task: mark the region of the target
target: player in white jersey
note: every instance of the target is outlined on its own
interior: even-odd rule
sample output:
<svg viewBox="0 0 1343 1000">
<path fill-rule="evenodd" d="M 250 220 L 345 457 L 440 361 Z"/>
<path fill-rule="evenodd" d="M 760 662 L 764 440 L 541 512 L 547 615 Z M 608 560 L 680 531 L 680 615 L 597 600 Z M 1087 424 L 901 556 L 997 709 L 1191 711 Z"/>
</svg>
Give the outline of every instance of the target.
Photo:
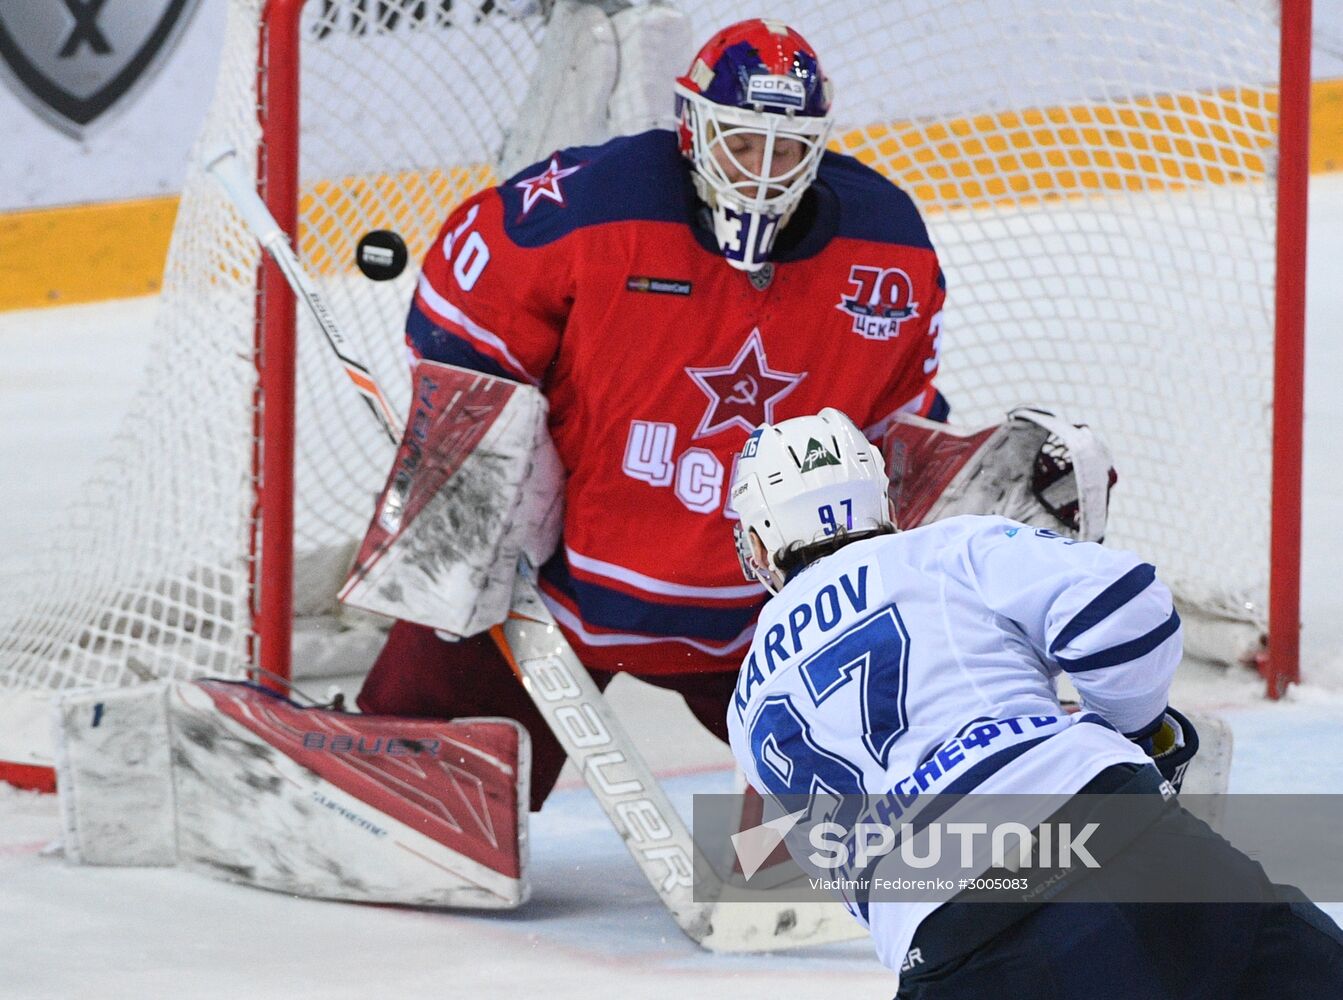
<svg viewBox="0 0 1343 1000">
<path fill-rule="evenodd" d="M 777 595 L 764 608 L 727 718 L 732 749 L 751 786 L 763 794 L 881 794 L 908 804 L 921 796 L 949 793 L 1147 794 L 1156 820 L 1124 856 L 1141 855 L 1152 842 L 1183 844 L 1254 899 L 1276 899 L 1262 870 L 1173 803 L 1165 805 L 1198 743 L 1190 725 L 1167 705 L 1168 688 L 1181 654 L 1180 620 L 1153 566 L 1132 555 L 997 517 L 962 516 L 900 533 L 892 522 L 882 458 L 847 417 L 831 409 L 756 429 L 740 455 L 732 492 L 743 569 Z M 902 971 L 900 997 L 1131 997 L 1135 998 L 1343 996 L 1343 934 L 1309 902 L 1262 904 L 1059 903 L 998 905 L 964 902 L 891 902 L 849 897 L 850 909 L 869 926 L 883 964 Z M 1054 680 L 1067 671 L 1081 696 L 1081 710 L 1070 714 L 1059 703 Z"/>
</svg>

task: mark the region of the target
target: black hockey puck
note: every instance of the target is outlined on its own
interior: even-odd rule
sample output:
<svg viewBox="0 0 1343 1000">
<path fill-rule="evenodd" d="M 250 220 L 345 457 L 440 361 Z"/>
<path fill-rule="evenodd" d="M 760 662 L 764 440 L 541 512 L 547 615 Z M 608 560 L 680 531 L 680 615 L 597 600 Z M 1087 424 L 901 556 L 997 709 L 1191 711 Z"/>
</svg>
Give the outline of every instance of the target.
<svg viewBox="0 0 1343 1000">
<path fill-rule="evenodd" d="M 360 239 L 356 249 L 356 263 L 362 273 L 373 281 L 386 281 L 398 277 L 404 270 L 408 260 L 408 250 L 402 237 L 393 230 L 373 230 Z"/>
</svg>

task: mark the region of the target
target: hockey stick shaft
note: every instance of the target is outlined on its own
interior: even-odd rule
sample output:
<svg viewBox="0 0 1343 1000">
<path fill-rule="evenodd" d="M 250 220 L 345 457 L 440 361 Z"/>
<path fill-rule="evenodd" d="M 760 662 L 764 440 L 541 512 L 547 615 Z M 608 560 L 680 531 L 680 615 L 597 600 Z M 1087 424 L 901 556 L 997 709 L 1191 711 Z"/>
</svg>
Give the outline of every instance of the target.
<svg viewBox="0 0 1343 1000">
<path fill-rule="evenodd" d="M 759 952 L 863 937 L 866 932 L 837 901 L 781 902 L 766 891 L 751 899 L 742 889 L 734 892 L 734 902 L 696 901 L 693 892 L 695 876 L 701 871 L 709 885 L 713 866 L 706 860 L 680 816 L 639 754 L 619 719 L 567 642 L 531 581 L 519 575 L 508 619 L 490 631 L 559 743 L 580 772 L 643 873 L 682 930 L 699 945 L 712 951 Z"/>
<path fill-rule="evenodd" d="M 305 304 L 332 351 L 341 363 L 347 377 L 363 398 L 393 444 L 399 443 L 402 429 L 399 418 L 366 365 L 359 359 L 292 249 L 287 235 L 276 221 L 241 168 L 234 149 L 226 149 L 207 157 L 204 166 L 218 181 L 256 239 L 270 255 L 299 299 Z"/>
<path fill-rule="evenodd" d="M 718 941 L 712 940 L 711 904 L 694 902 L 692 891 L 696 849 L 690 833 L 616 715 L 559 630 L 532 583 L 519 576 L 508 619 L 490 632 L 566 753 L 625 842 L 627 849 L 682 930 L 697 943 L 712 948 Z"/>
</svg>

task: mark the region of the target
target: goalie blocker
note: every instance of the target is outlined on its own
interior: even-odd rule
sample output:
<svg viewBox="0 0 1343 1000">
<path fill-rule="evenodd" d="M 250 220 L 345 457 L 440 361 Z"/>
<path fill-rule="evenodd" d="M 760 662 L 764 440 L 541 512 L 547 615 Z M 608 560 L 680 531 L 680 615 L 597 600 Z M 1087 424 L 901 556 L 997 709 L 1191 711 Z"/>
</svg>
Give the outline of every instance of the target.
<svg viewBox="0 0 1343 1000">
<path fill-rule="evenodd" d="M 562 511 L 563 469 L 546 427 L 547 402 L 540 392 L 527 385 L 445 364 L 421 360 L 413 371 L 412 410 L 373 518 L 339 598 L 350 606 L 425 625 L 457 637 L 475 636 L 504 621 L 508 612 L 521 557 L 538 566 L 550 556 L 558 541 Z"/>
</svg>

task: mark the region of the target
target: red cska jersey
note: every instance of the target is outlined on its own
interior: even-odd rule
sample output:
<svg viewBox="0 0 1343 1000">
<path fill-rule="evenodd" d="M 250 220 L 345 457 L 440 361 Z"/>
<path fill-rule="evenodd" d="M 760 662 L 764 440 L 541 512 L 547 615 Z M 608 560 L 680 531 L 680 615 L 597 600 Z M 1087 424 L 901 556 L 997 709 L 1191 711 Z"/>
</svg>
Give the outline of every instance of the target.
<svg viewBox="0 0 1343 1000">
<path fill-rule="evenodd" d="M 935 389 L 944 280 L 921 218 L 907 194 L 852 158 L 826 152 L 816 181 L 776 243 L 768 282 L 728 266 L 701 225 L 690 173 L 671 132 L 653 131 L 595 146 L 568 149 L 463 203 L 452 215 L 425 259 L 406 335 L 413 355 L 525 381 L 541 388 L 550 401 L 550 430 L 568 473 L 562 546 L 541 571 L 541 591 L 581 659 L 592 668 L 650 674 L 738 669 L 766 592 L 743 579 L 732 542 L 733 513 L 725 508 L 736 455 L 753 427 L 837 406 L 875 438 L 896 410 L 942 418 L 947 408 Z"/>
</svg>

